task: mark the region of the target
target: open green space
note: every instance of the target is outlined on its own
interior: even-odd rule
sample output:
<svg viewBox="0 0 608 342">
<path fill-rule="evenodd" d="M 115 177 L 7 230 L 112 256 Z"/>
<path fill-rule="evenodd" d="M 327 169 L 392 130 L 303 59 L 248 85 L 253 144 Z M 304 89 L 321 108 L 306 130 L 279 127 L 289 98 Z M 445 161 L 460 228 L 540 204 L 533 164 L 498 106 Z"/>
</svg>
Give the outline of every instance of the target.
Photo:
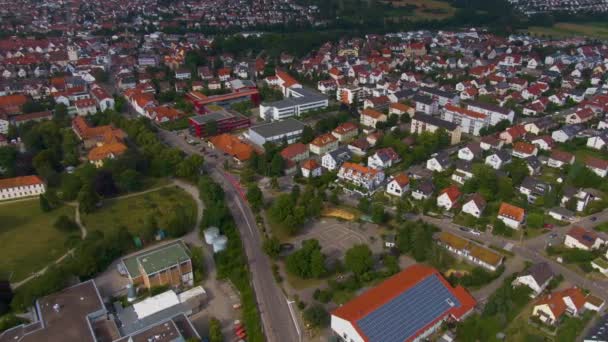
<svg viewBox="0 0 608 342">
<path fill-rule="evenodd" d="M 592 38 L 608 39 L 608 23 L 602 22 L 591 22 L 583 24 L 575 23 L 559 22 L 550 27 L 532 26 L 523 31 L 536 35 L 543 36 L 549 36 L 555 38 L 582 36 Z"/>
<path fill-rule="evenodd" d="M 83 223 L 89 231 L 99 230 L 105 232 L 122 227 L 126 227 L 131 234 L 140 235 L 144 233 L 146 220 L 153 216 L 160 228 L 163 228 L 163 222 L 172 212 L 177 205 L 182 206 L 189 217 L 195 217 L 196 213 L 196 205 L 193 198 L 189 194 L 177 187 L 168 187 L 151 192 L 124 198 L 111 199 L 103 202 L 103 206 L 97 210 L 89 214 L 83 215 L 82 219 Z"/>
<path fill-rule="evenodd" d="M 0 241 L 2 241 L 2 248 L 0 248 L 0 275 L 10 277 L 10 282 L 17 282 L 42 269 L 62 256 L 68 249 L 65 245 L 68 234 L 60 231 L 53 227 L 53 223 L 60 215 L 66 215 L 73 219 L 75 211 L 74 207 L 64 206 L 49 212 L 43 212 L 40 207 L 38 198 L 21 201 L 0 203 Z"/>
<path fill-rule="evenodd" d="M 382 2 L 392 5 L 395 9 L 387 11 L 386 15 L 390 17 L 407 16 L 409 20 L 417 21 L 426 20 L 440 20 L 450 18 L 456 13 L 456 9 L 447 2 L 434 0 L 390 0 Z M 400 9 L 413 9 L 413 10 L 405 14 Z"/>
</svg>

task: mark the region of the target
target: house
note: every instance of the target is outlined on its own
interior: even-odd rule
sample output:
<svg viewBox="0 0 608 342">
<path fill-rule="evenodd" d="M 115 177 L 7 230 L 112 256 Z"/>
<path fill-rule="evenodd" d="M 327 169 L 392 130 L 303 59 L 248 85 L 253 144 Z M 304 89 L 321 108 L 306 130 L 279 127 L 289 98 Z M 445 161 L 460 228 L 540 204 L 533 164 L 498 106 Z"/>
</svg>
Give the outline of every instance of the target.
<svg viewBox="0 0 608 342">
<path fill-rule="evenodd" d="M 373 109 L 367 108 L 362 111 L 360 117 L 360 123 L 365 126 L 373 128 L 376 128 L 377 123 L 380 122 L 386 122 L 388 118 L 387 117 L 386 115 Z"/>
<path fill-rule="evenodd" d="M 285 160 L 295 162 L 299 162 L 305 160 L 309 158 L 309 149 L 305 144 L 301 143 L 295 143 L 290 145 L 289 145 L 283 149 L 280 153 L 281 157 Z"/>
<path fill-rule="evenodd" d="M 305 161 L 304 161 L 301 166 L 301 173 L 303 177 L 308 178 L 313 178 L 321 176 L 322 172 L 321 164 L 320 166 L 317 161 L 313 159 L 309 159 Z"/>
<path fill-rule="evenodd" d="M 426 168 L 429 170 L 437 172 L 443 172 L 447 170 L 447 169 L 451 167 L 451 162 L 448 154 L 443 152 L 439 153 L 427 160 L 426 164 Z"/>
<path fill-rule="evenodd" d="M 583 190 L 577 189 L 573 187 L 569 186 L 564 186 L 560 203 L 561 206 L 568 206 L 569 202 L 574 201 L 574 209 L 578 212 L 584 211 L 590 201 L 591 201 L 591 197 L 589 193 Z"/>
<path fill-rule="evenodd" d="M 484 268 L 493 272 L 497 270 L 502 263 L 504 259 L 502 255 L 474 242 L 449 232 L 443 231 L 437 235 L 437 243 L 442 247 L 459 257 L 464 259 L 468 262 Z"/>
<path fill-rule="evenodd" d="M 464 147 L 458 150 L 458 158 L 462 160 L 470 161 L 474 160 L 474 159 L 482 156 L 483 151 L 480 145 L 480 143 L 473 142 L 468 144 Z"/>
<path fill-rule="evenodd" d="M 534 177 L 526 176 L 519 187 L 519 192 L 524 195 L 527 199 L 529 203 L 534 203 L 538 197 L 543 197 L 551 191 L 551 185 L 548 183 Z"/>
<path fill-rule="evenodd" d="M 187 80 L 191 78 L 191 72 L 187 69 L 179 69 L 175 71 L 175 79 L 180 80 Z"/>
<path fill-rule="evenodd" d="M 409 191 L 410 184 L 410 180 L 408 176 L 404 173 L 399 173 L 389 180 L 387 184 L 386 191 L 387 193 L 395 196 L 402 197 L 405 193 Z"/>
<path fill-rule="evenodd" d="M 596 174 L 601 177 L 605 177 L 608 173 L 608 161 L 601 159 L 589 156 L 585 159 L 585 166 Z"/>
<path fill-rule="evenodd" d="M 550 156 L 547 161 L 547 166 L 554 168 L 561 168 L 567 165 L 572 165 L 575 160 L 574 154 L 567 152 L 559 150 L 553 150 Z"/>
<path fill-rule="evenodd" d="M 366 193 L 375 191 L 385 180 L 385 175 L 383 171 L 370 168 L 362 165 L 349 162 L 344 162 L 340 168 L 337 175 L 340 180 L 345 181 L 363 189 L 364 191 L 353 190 L 356 192 Z"/>
<path fill-rule="evenodd" d="M 549 151 L 553 148 L 555 144 L 551 136 L 547 135 L 545 135 L 541 136 L 533 137 L 529 139 L 530 143 L 534 145 L 540 150 L 545 151 Z"/>
<path fill-rule="evenodd" d="M 582 108 L 580 109 L 579 109 L 575 112 L 566 116 L 566 124 L 578 124 L 585 123 L 593 119 L 595 116 L 594 111 L 589 108 Z"/>
<path fill-rule="evenodd" d="M 518 141 L 520 142 L 516 142 L 513 146 L 512 154 L 514 157 L 521 158 L 527 158 L 532 156 L 536 156 L 538 152 L 538 148 L 534 145 L 529 143 Z"/>
<path fill-rule="evenodd" d="M 440 129 L 444 129 L 450 137 L 450 143 L 453 145 L 459 143 L 461 138 L 461 130 L 460 126 L 433 116 L 418 112 L 416 112 L 413 117 L 411 121 L 410 128 L 410 132 L 420 134 L 424 132 L 429 132 L 433 133 Z"/>
<path fill-rule="evenodd" d="M 573 227 L 566 233 L 564 241 L 564 246 L 568 248 L 572 248 L 579 249 L 587 251 L 598 249 L 604 245 L 605 241 L 602 239 L 594 232 L 581 227 Z"/>
<path fill-rule="evenodd" d="M 183 112 L 172 107 L 167 105 L 158 106 L 147 109 L 147 116 L 151 119 L 157 123 L 162 123 L 176 120 L 184 116 Z"/>
<path fill-rule="evenodd" d="M 358 129 L 357 125 L 351 122 L 347 122 L 340 125 L 330 132 L 337 138 L 340 143 L 344 143 L 350 141 L 355 138 L 358 134 Z"/>
<path fill-rule="evenodd" d="M 438 196 L 436 201 L 438 207 L 447 210 L 451 210 L 460 198 L 461 193 L 457 186 L 453 185 L 447 188 L 443 189 Z"/>
<path fill-rule="evenodd" d="M 608 143 L 608 130 L 602 130 L 598 135 L 591 137 L 590 136 L 587 140 L 586 146 L 590 148 L 592 148 L 598 150 L 604 149 Z"/>
<path fill-rule="evenodd" d="M 476 304 L 475 299 L 462 287 L 452 287 L 436 269 L 420 264 L 415 264 L 407 268 L 334 310 L 331 314 L 331 329 L 342 341 L 420 341 L 439 330 L 444 321 L 450 320 L 459 322 L 465 319 L 473 310 Z M 421 316 L 421 312 L 428 313 Z"/>
<path fill-rule="evenodd" d="M 462 208 L 462 212 L 473 216 L 477 218 L 480 218 L 487 204 L 484 198 L 478 193 L 474 193 L 467 198 L 464 202 Z"/>
<path fill-rule="evenodd" d="M 326 133 L 315 138 L 309 145 L 310 152 L 317 155 L 323 155 L 338 148 L 339 142 L 335 136 L 330 133 Z"/>
<path fill-rule="evenodd" d="M 532 316 L 537 318 L 542 322 L 549 325 L 555 325 L 559 323 L 562 317 L 566 314 L 577 317 L 584 309 L 586 300 L 584 295 L 580 289 L 575 287 L 545 295 L 536 302 L 533 307 Z"/>
<path fill-rule="evenodd" d="M 46 189 L 46 186 L 43 180 L 39 177 L 35 175 L 31 175 L 29 176 L 23 176 L 11 178 L 0 179 L 0 201 L 34 196 L 38 196 L 45 193 Z"/>
<path fill-rule="evenodd" d="M 478 136 L 480 135 L 480 130 L 489 126 L 490 124 L 490 117 L 486 114 L 463 108 L 448 103 L 444 108 L 442 116 L 443 120 L 457 124 L 461 127 L 462 132 Z"/>
<path fill-rule="evenodd" d="M 92 96 L 97 102 L 99 107 L 102 112 L 108 109 L 113 109 L 115 104 L 114 98 L 108 94 L 106 90 L 99 86 L 93 86 L 90 91 Z"/>
<path fill-rule="evenodd" d="M 542 163 L 539 158 L 535 156 L 530 156 L 532 157 L 525 158 L 524 161 L 526 166 L 528 170 L 528 174 L 531 175 L 540 175 L 542 170 Z"/>
<path fill-rule="evenodd" d="M 415 103 L 416 109 L 415 107 L 416 112 L 420 112 L 428 115 L 432 115 L 438 112 L 439 107 L 438 102 L 431 97 L 426 95 L 417 94 L 411 99 Z"/>
<path fill-rule="evenodd" d="M 411 193 L 411 195 L 414 199 L 419 200 L 425 200 L 431 197 L 435 190 L 435 188 L 431 180 L 427 179 L 416 184 Z"/>
<path fill-rule="evenodd" d="M 351 150 L 348 147 L 342 146 L 336 149 L 325 154 L 321 157 L 322 167 L 323 167 L 330 171 L 333 171 L 339 169 L 343 163 L 350 160 L 352 156 Z"/>
<path fill-rule="evenodd" d="M 500 206 L 497 218 L 505 223 L 506 226 L 515 229 L 519 229 L 519 226 L 524 223 L 525 217 L 525 210 L 516 206 L 503 202 Z"/>
<path fill-rule="evenodd" d="M 535 135 L 539 135 L 542 133 L 549 132 L 555 129 L 558 125 L 557 121 L 550 117 L 543 117 L 536 120 L 529 122 L 524 125 L 526 132 L 531 133 Z"/>
<path fill-rule="evenodd" d="M 517 276 L 512 283 L 513 286 L 525 286 L 529 287 L 532 291 L 531 297 L 535 297 L 541 294 L 546 288 L 554 277 L 554 274 L 549 264 L 545 262 L 540 262 L 542 263 L 537 263 L 529 267 Z"/>
<path fill-rule="evenodd" d="M 580 132 L 584 129 L 584 126 L 579 124 L 575 124 L 573 125 L 567 125 L 562 127 L 558 130 L 553 131 L 551 135 L 552 139 L 556 142 L 563 143 L 568 141 L 572 139 Z"/>
<path fill-rule="evenodd" d="M 507 129 L 501 133 L 500 134 L 500 139 L 504 141 L 507 144 L 511 144 L 525 135 L 526 131 L 523 125 L 516 125 Z"/>
<path fill-rule="evenodd" d="M 467 181 L 473 178 L 472 163 L 468 161 L 464 160 L 457 160 L 455 163 L 455 168 L 454 172 L 451 177 L 452 180 L 462 185 Z"/>
<path fill-rule="evenodd" d="M 485 158 L 485 164 L 490 166 L 496 170 L 500 169 L 505 165 L 511 162 L 512 160 L 511 155 L 507 152 L 503 150 L 500 150 L 493 153 Z"/>
<path fill-rule="evenodd" d="M 242 140 L 235 136 L 227 133 L 222 134 L 210 137 L 208 143 L 210 148 L 215 148 L 227 154 L 233 158 L 236 162 L 240 164 L 250 159 L 253 153 L 255 152 L 252 146 L 242 141 Z"/>
<path fill-rule="evenodd" d="M 129 282 L 136 286 L 141 285 L 148 289 L 161 286 L 179 287 L 184 286 L 193 286 L 193 270 L 192 263 L 187 246 L 180 240 L 172 242 L 141 251 L 122 259 L 121 263 L 126 271 Z"/>
<path fill-rule="evenodd" d="M 97 112 L 97 101 L 94 99 L 88 98 L 84 98 L 86 99 L 82 99 L 74 101 L 74 106 L 76 109 L 77 115 L 81 116 L 85 116 L 91 114 L 93 114 Z"/>
<path fill-rule="evenodd" d="M 87 160 L 98 168 L 102 167 L 107 159 L 114 159 L 118 157 L 123 154 L 127 150 L 127 146 L 121 142 L 117 141 L 118 142 L 112 142 L 104 143 L 91 149 L 87 156 Z"/>
<path fill-rule="evenodd" d="M 548 215 L 555 219 L 556 220 L 564 222 L 572 222 L 575 218 L 575 213 L 565 208 L 561 207 L 557 207 L 553 208 L 548 211 Z"/>
<path fill-rule="evenodd" d="M 504 144 L 504 142 L 494 135 L 489 135 L 481 138 L 479 143 L 480 147 L 483 151 L 488 151 L 492 149 L 495 150 L 500 150 Z"/>
<path fill-rule="evenodd" d="M 372 155 L 368 157 L 367 163 L 369 167 L 376 169 L 384 169 L 392 167 L 395 164 L 401 161 L 401 157 L 394 151 L 392 147 L 385 147 L 387 148 L 382 148 L 378 150 Z"/>
<path fill-rule="evenodd" d="M 397 102 L 395 103 L 391 103 L 389 106 L 389 116 L 392 115 L 396 115 L 400 117 L 404 114 L 408 114 L 411 118 L 415 113 L 415 108 L 414 108 L 402 103 Z"/>
</svg>

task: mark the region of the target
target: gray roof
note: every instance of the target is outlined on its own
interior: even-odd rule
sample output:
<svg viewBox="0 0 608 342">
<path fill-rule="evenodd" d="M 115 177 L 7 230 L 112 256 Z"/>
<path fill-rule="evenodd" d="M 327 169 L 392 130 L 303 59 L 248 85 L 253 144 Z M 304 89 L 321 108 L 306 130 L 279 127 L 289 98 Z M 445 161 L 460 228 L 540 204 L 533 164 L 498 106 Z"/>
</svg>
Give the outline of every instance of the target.
<svg viewBox="0 0 608 342">
<path fill-rule="evenodd" d="M 455 97 L 457 93 L 445 91 L 440 89 L 427 87 L 421 87 L 420 91 L 427 94 L 436 96 L 450 99 Z"/>
<path fill-rule="evenodd" d="M 198 124 L 203 124 L 207 123 L 211 121 L 217 121 L 233 117 L 234 115 L 229 112 L 225 111 L 218 111 L 203 115 L 197 115 L 190 118 L 190 119 Z"/>
<path fill-rule="evenodd" d="M 413 97 L 413 101 L 415 102 L 419 102 L 428 105 L 432 105 L 434 101 L 433 101 L 432 97 L 429 96 L 424 94 L 418 93 Z"/>
<path fill-rule="evenodd" d="M 289 118 L 284 120 L 261 124 L 249 128 L 250 130 L 255 132 L 261 136 L 267 138 L 279 135 L 288 134 L 294 132 L 303 130 L 305 124 L 293 118 Z"/>
<path fill-rule="evenodd" d="M 347 146 L 341 146 L 334 150 L 327 153 L 337 162 L 342 163 L 351 159 L 351 154 L 352 154 L 350 150 Z"/>
<path fill-rule="evenodd" d="M 504 162 L 510 161 L 512 158 L 511 154 L 505 150 L 499 150 L 494 153 L 497 157 L 498 157 Z"/>
<path fill-rule="evenodd" d="M 438 117 L 433 116 L 420 112 L 416 112 L 413 118 L 414 120 L 422 122 L 445 129 L 448 131 L 454 131 L 458 126 L 450 121 L 443 120 Z"/>
<path fill-rule="evenodd" d="M 554 274 L 547 262 L 542 262 L 532 265 L 519 276 L 524 276 L 529 275 L 533 277 L 537 284 L 541 286 L 548 280 L 552 278 Z"/>
<path fill-rule="evenodd" d="M 472 101 L 468 103 L 468 107 L 472 107 L 481 108 L 490 111 L 496 112 L 505 115 L 509 114 L 512 110 L 511 109 L 492 104 L 474 101 Z"/>
<path fill-rule="evenodd" d="M 327 100 L 327 96 L 321 94 L 315 91 L 305 88 L 300 88 L 296 89 L 291 89 L 293 93 L 297 93 L 301 96 L 297 97 L 292 97 L 286 98 L 282 100 L 277 101 L 263 104 L 264 106 L 268 106 L 275 107 L 281 109 L 309 103 L 318 101 Z"/>
<path fill-rule="evenodd" d="M 468 161 L 464 160 L 457 160 L 455 163 L 456 170 L 460 170 L 468 172 L 472 172 L 472 163 Z"/>
<path fill-rule="evenodd" d="M 529 189 L 533 194 L 542 195 L 543 195 L 550 190 L 550 185 L 542 180 L 527 176 L 523 181 L 521 185 L 522 188 Z"/>
<path fill-rule="evenodd" d="M 574 217 L 575 215 L 576 214 L 572 211 L 566 208 L 562 207 L 555 207 L 551 209 L 550 208 L 549 212 L 553 212 L 566 217 Z"/>
</svg>

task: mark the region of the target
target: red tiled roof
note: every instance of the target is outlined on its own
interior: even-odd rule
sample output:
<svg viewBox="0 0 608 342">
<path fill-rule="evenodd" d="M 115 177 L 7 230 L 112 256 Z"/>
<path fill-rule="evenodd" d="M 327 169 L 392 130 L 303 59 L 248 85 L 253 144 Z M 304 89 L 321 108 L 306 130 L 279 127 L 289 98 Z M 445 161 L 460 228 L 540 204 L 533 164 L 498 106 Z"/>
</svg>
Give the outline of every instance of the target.
<svg viewBox="0 0 608 342">
<path fill-rule="evenodd" d="M 454 202 L 460 197 L 461 193 L 458 188 L 457 186 L 453 185 L 444 189 L 440 192 L 440 196 L 443 194 L 447 194 L 447 195 L 451 202 Z"/>
<path fill-rule="evenodd" d="M 340 125 L 333 130 L 333 132 L 340 135 L 345 134 L 357 129 L 357 125 L 351 122 L 347 122 Z"/>
<path fill-rule="evenodd" d="M 568 231 L 567 235 L 572 237 L 585 246 L 590 247 L 594 244 L 598 237 L 598 235 L 594 232 L 577 226 L 572 228 Z"/>
<path fill-rule="evenodd" d="M 568 162 L 569 163 L 574 157 L 574 155 L 568 152 L 563 151 L 559 150 L 553 150 L 550 156 L 550 158 L 558 161 L 564 162 Z"/>
<path fill-rule="evenodd" d="M 12 95 L 0 96 L 0 108 L 3 107 L 19 107 L 26 103 L 27 101 L 27 97 L 23 95 L 19 94 L 15 94 L 17 95 Z"/>
<path fill-rule="evenodd" d="M 276 76 L 280 78 L 283 82 L 283 87 L 288 88 L 296 84 L 300 83 L 292 77 L 292 76 L 285 72 L 280 70 L 276 70 Z"/>
<path fill-rule="evenodd" d="M 532 154 L 536 148 L 536 146 L 532 144 L 523 142 L 516 142 L 513 147 L 513 150 L 518 152 L 528 154 Z"/>
<path fill-rule="evenodd" d="M 505 217 L 521 222 L 524 220 L 525 212 L 525 210 L 516 206 L 503 202 L 500 207 L 499 210 L 498 215 L 501 216 Z"/>
<path fill-rule="evenodd" d="M 302 164 L 302 168 L 304 169 L 311 170 L 311 171 L 316 169 L 320 167 L 317 161 L 313 159 L 308 159 Z"/>
<path fill-rule="evenodd" d="M 362 111 L 362 115 L 368 116 L 376 119 L 379 118 L 385 114 L 369 108 L 367 108 Z"/>
<path fill-rule="evenodd" d="M 601 159 L 589 156 L 585 159 L 585 163 L 587 166 L 603 170 L 608 169 L 608 161 Z"/>
<path fill-rule="evenodd" d="M 8 189 L 23 186 L 29 186 L 39 184 L 45 184 L 38 176 L 34 175 L 30 175 L 28 176 L 24 176 L 4 179 L 0 179 L 0 189 Z"/>
<path fill-rule="evenodd" d="M 313 145 L 321 147 L 337 141 L 337 138 L 330 133 L 326 133 L 315 138 L 311 143 Z"/>
<path fill-rule="evenodd" d="M 294 143 L 284 148 L 280 153 L 283 158 L 287 160 L 290 160 L 299 155 L 307 152 L 308 150 L 307 146 L 305 144 L 301 143 Z"/>
<path fill-rule="evenodd" d="M 407 268 L 367 291 L 340 307 L 334 310 L 332 314 L 350 322 L 364 340 L 369 342 L 369 340 L 358 327 L 357 321 L 394 299 L 428 277 L 436 276 L 441 282 L 458 300 L 462 304 L 458 307 L 453 307 L 442 315 L 451 315 L 458 320 L 462 316 L 472 310 L 476 304 L 475 300 L 465 289 L 460 286 L 453 288 L 441 275 L 436 269 L 420 264 L 415 264 Z M 418 335 L 421 331 L 416 332 Z M 427 329 L 427 326 L 422 329 Z"/>
<path fill-rule="evenodd" d="M 573 288 L 569 288 L 562 291 L 549 294 L 545 296 L 538 300 L 535 304 L 536 306 L 541 305 L 548 305 L 555 317 L 557 319 L 565 313 L 567 308 L 566 304 L 564 300 L 566 297 L 570 298 L 574 305 L 579 310 L 583 307 L 586 301 L 584 296 L 580 289 L 575 287 Z"/>
<path fill-rule="evenodd" d="M 393 178 L 394 182 L 395 180 L 399 186 L 403 188 L 405 186 L 410 183 L 409 177 L 404 173 L 400 173 Z"/>
<path fill-rule="evenodd" d="M 454 112 L 463 115 L 478 119 L 484 119 L 488 116 L 487 115 L 482 113 L 467 109 L 456 106 L 449 103 L 445 105 L 445 109 L 448 111 Z"/>
<path fill-rule="evenodd" d="M 209 141 L 217 148 L 241 161 L 245 161 L 251 158 L 251 156 L 254 152 L 253 147 L 243 142 L 235 136 L 228 134 L 221 134 L 210 138 Z"/>
</svg>

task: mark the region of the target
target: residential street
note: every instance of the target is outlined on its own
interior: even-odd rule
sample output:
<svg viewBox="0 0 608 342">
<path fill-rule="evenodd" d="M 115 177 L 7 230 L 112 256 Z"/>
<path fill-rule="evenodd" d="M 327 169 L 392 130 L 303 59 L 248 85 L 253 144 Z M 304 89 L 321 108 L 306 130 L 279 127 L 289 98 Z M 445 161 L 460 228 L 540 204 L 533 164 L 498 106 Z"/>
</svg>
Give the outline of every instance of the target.
<svg viewBox="0 0 608 342">
<path fill-rule="evenodd" d="M 206 158 L 204 168 L 224 189 L 229 208 L 240 231 L 241 237 L 249 263 L 253 286 L 256 296 L 265 334 L 268 341 L 300 341 L 300 328 L 296 326 L 295 320 L 289 308 L 288 301 L 281 289 L 277 284 L 272 273 L 271 262 L 262 250 L 262 238 L 256 225 L 254 216 L 237 189 L 234 184 L 227 179 L 221 165 L 211 158 Z M 180 149 L 189 154 L 198 154 L 202 155 L 199 149 L 189 144 L 181 137 L 174 133 L 159 129 L 159 135 L 166 144 Z"/>
</svg>

